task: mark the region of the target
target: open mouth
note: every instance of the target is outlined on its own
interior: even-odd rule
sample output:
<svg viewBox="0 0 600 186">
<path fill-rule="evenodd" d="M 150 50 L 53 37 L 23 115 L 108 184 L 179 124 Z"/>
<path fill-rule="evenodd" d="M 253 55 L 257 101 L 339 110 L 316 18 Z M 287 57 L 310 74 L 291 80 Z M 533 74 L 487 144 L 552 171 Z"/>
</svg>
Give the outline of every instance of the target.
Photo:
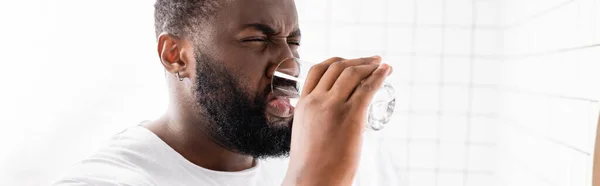
<svg viewBox="0 0 600 186">
<path fill-rule="evenodd" d="M 282 97 L 275 97 L 269 96 L 269 101 L 268 101 L 266 110 L 268 114 L 275 117 L 284 118 L 289 118 L 293 116 L 294 111 L 294 107 L 290 104 L 290 100 L 288 98 Z"/>
</svg>

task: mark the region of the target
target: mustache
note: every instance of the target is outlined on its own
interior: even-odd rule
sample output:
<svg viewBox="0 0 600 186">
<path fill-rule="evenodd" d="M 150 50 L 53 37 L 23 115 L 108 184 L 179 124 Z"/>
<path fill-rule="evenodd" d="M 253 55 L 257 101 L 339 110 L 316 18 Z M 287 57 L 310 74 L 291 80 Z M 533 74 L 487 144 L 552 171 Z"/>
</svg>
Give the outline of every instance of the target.
<svg viewBox="0 0 600 186">
<path fill-rule="evenodd" d="M 256 103 L 260 103 L 263 102 L 265 103 L 269 100 L 267 100 L 272 91 L 272 84 L 270 83 L 266 85 L 262 91 L 263 92 L 259 92 L 256 97 L 255 100 Z"/>
</svg>

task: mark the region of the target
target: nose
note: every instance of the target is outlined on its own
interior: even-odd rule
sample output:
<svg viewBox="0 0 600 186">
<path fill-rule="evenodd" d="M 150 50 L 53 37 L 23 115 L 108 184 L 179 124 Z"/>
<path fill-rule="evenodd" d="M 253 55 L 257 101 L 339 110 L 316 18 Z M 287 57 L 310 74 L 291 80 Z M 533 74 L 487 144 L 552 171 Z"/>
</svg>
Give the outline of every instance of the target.
<svg viewBox="0 0 600 186">
<path fill-rule="evenodd" d="M 275 71 L 279 69 L 279 72 L 281 72 L 285 73 L 289 75 L 297 76 L 299 71 L 298 67 L 299 67 L 295 59 L 297 58 L 297 54 L 287 45 L 284 46 L 286 47 L 281 47 L 280 52 L 279 51 L 277 55 L 274 55 L 273 59 L 269 64 L 269 66 L 266 74 L 268 78 L 273 78 Z"/>
</svg>

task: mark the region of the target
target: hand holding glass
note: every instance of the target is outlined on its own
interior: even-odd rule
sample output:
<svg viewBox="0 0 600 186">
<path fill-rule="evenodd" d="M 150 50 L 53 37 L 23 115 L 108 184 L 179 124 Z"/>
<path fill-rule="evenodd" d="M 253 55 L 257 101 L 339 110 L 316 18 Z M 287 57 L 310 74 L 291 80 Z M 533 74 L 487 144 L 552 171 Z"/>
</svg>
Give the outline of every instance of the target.
<svg viewBox="0 0 600 186">
<path fill-rule="evenodd" d="M 284 97 L 289 99 L 292 106 L 295 107 L 303 88 L 306 79 L 311 66 L 315 65 L 315 63 L 306 62 L 296 58 L 288 58 L 279 63 L 279 64 L 276 68 L 271 82 L 273 95 L 277 97 Z M 373 130 L 381 130 L 389 121 L 395 106 L 395 94 L 394 89 L 391 84 L 384 82 L 383 86 L 376 93 L 369 105 L 367 127 Z"/>
</svg>

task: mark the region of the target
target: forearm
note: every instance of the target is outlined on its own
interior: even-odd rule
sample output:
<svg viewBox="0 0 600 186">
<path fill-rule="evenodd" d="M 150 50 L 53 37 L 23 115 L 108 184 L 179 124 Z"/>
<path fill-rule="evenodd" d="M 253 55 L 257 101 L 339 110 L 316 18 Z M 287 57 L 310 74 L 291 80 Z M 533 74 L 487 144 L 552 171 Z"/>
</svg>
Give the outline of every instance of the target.
<svg viewBox="0 0 600 186">
<path fill-rule="evenodd" d="M 336 171 L 332 171 L 327 173 L 307 174 L 301 175 L 291 174 L 287 174 L 282 185 L 285 186 L 319 186 L 323 185 L 332 186 L 348 186 L 352 184 L 354 177 L 354 173 L 335 173 Z"/>
<path fill-rule="evenodd" d="M 335 186 L 347 186 L 352 185 L 357 169 L 356 163 L 349 162 L 347 163 L 340 163 L 342 162 L 335 163 L 328 161 L 323 162 L 329 162 L 329 164 L 312 164 L 308 163 L 301 166 L 290 166 L 284 180 L 283 186 L 318 186 L 322 185 Z"/>
</svg>

